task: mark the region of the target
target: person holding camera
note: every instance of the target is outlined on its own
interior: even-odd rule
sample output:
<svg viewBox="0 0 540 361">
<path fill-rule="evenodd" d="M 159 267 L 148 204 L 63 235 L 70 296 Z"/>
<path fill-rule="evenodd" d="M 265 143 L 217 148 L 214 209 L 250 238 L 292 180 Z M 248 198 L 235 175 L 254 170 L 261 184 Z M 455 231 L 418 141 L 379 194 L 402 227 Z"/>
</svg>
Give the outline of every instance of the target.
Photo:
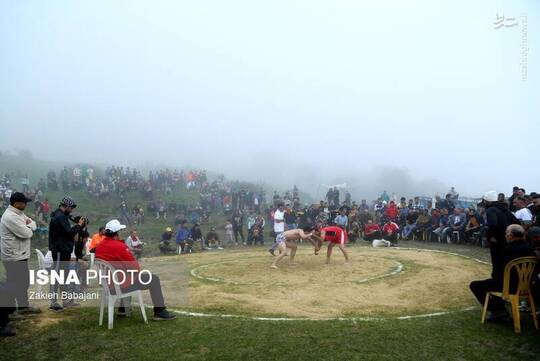
<svg viewBox="0 0 540 361">
<path fill-rule="evenodd" d="M 72 219 L 70 215 L 77 205 L 73 199 L 69 197 L 64 197 L 60 203 L 59 207 L 51 214 L 51 218 L 49 226 L 49 249 L 51 252 L 54 263 L 54 269 L 58 272 L 63 269 L 66 274 L 69 269 L 71 259 L 71 255 L 74 250 L 75 238 L 86 226 L 87 222 L 86 218 L 77 216 L 77 223 L 72 226 L 70 222 Z M 62 312 L 65 308 L 58 303 L 59 286 L 56 282 L 50 289 L 52 295 L 49 310 L 56 312 Z M 69 302 L 64 302 L 64 306 L 69 306 Z"/>
</svg>

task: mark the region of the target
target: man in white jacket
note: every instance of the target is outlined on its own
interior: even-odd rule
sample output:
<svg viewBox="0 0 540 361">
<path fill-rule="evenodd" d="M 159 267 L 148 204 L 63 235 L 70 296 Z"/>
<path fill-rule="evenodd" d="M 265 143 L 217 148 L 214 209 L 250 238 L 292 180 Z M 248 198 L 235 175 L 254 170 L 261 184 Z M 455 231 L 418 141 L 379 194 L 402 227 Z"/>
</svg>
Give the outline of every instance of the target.
<svg viewBox="0 0 540 361">
<path fill-rule="evenodd" d="M 6 286 L 9 291 L 10 296 L 6 298 L 9 305 L 0 305 L 1 307 L 12 306 L 11 312 L 15 310 L 15 300 L 17 303 L 17 310 L 19 314 L 39 313 L 40 310 L 29 306 L 28 296 L 29 280 L 29 273 L 28 262 L 31 252 L 31 248 L 30 243 L 33 232 L 36 228 L 36 223 L 24 214 L 24 210 L 29 199 L 22 193 L 16 192 L 10 196 L 10 205 L 3 214 L 0 223 L 0 256 L 6 271 Z"/>
</svg>

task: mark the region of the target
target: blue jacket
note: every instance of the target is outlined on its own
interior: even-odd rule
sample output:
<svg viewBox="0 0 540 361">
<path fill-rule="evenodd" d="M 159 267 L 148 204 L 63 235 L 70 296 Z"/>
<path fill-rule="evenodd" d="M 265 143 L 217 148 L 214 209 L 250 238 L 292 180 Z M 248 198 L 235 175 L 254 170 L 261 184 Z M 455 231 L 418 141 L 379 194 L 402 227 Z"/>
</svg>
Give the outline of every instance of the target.
<svg viewBox="0 0 540 361">
<path fill-rule="evenodd" d="M 176 233 L 176 242 L 177 244 L 185 242 L 191 235 L 191 231 L 187 228 L 179 228 Z"/>
</svg>

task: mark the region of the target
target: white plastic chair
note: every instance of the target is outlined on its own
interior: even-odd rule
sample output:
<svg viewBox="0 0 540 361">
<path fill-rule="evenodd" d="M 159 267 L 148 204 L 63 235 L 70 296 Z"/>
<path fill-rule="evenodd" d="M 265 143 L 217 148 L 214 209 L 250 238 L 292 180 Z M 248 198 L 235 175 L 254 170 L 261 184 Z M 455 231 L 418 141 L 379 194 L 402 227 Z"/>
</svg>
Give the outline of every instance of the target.
<svg viewBox="0 0 540 361">
<path fill-rule="evenodd" d="M 44 255 L 41 250 L 37 249 L 35 249 L 38 261 L 38 266 L 40 270 L 47 270 L 48 268 L 46 264 L 46 260 Z M 42 285 L 40 284 L 38 284 L 38 292 L 41 293 L 42 289 Z"/>
<path fill-rule="evenodd" d="M 103 318 L 106 299 L 108 303 L 108 329 L 113 329 L 114 310 L 116 301 L 121 299 L 128 298 L 135 296 L 137 297 L 143 318 L 145 323 L 148 323 L 142 296 L 141 290 L 137 290 L 125 293 L 123 293 L 116 276 L 113 271 L 117 270 L 109 263 L 100 259 L 95 259 L 95 265 L 99 275 L 108 275 L 112 278 L 115 294 L 112 295 L 107 281 L 101 281 L 102 292 L 100 302 L 100 308 L 99 325 L 103 325 Z"/>
</svg>

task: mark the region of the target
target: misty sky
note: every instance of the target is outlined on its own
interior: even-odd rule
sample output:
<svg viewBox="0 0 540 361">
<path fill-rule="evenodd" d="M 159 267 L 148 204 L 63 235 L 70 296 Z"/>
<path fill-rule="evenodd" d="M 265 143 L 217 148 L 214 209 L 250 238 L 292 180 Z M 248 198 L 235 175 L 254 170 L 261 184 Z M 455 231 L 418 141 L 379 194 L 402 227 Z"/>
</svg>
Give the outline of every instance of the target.
<svg viewBox="0 0 540 361">
<path fill-rule="evenodd" d="M 540 190 L 537 141 L 540 130 L 538 111 L 540 92 L 539 30 L 540 4 L 536 1 L 370 1 L 218 1 L 0 1 L 0 149 L 28 148 L 39 158 L 136 165 L 146 163 L 202 167 L 234 177 L 286 187 L 294 182 L 319 196 L 323 184 L 348 182 L 359 193 L 363 188 L 378 189 L 391 185 L 401 192 L 400 179 L 389 179 L 395 166 L 412 177 L 415 192 L 454 186 L 464 194 L 475 196 L 489 189 L 508 192 L 516 183 L 530 190 Z M 522 13 L 526 15 L 527 81 L 521 79 L 523 25 Z M 518 20 L 518 26 L 493 29 L 497 12 Z"/>
</svg>

